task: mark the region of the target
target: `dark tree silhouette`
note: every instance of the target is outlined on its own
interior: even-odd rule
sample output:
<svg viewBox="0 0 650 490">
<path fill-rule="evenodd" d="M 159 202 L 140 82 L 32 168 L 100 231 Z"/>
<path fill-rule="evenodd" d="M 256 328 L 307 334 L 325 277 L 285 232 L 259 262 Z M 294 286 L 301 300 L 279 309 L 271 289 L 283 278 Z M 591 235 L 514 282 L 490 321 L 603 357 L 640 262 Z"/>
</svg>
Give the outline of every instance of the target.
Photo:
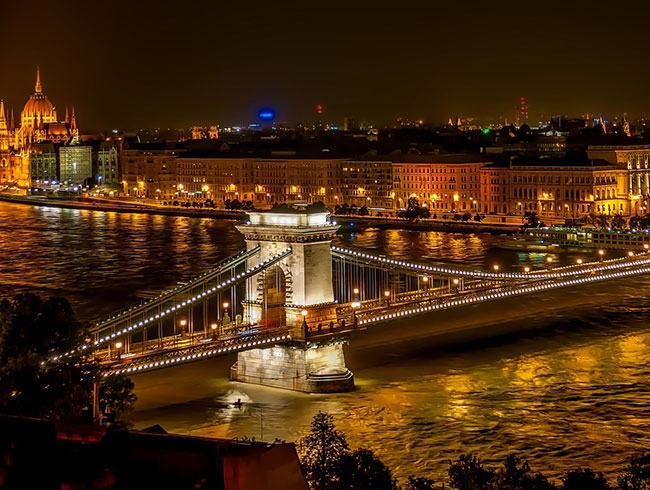
<svg viewBox="0 0 650 490">
<path fill-rule="evenodd" d="M 590 469 L 576 469 L 566 473 L 562 480 L 562 490 L 610 490 L 611 488 L 604 476 L 600 473 L 595 473 Z"/>
<path fill-rule="evenodd" d="M 5 300 L 0 303 L 0 411 L 12 414 L 46 418 L 67 419 L 78 418 L 91 402 L 94 383 L 100 379 L 105 386 L 104 395 L 104 406 L 110 410 L 124 412 L 132 406 L 136 398 L 131 392 L 133 385 L 127 380 L 118 380 L 111 377 L 105 379 L 100 375 L 97 363 L 81 356 L 78 350 L 56 361 L 51 361 L 52 357 L 72 351 L 86 340 L 86 329 L 76 318 L 68 302 L 61 298 L 54 298 L 44 301 L 34 294 L 19 294 L 10 301 Z"/>
</svg>

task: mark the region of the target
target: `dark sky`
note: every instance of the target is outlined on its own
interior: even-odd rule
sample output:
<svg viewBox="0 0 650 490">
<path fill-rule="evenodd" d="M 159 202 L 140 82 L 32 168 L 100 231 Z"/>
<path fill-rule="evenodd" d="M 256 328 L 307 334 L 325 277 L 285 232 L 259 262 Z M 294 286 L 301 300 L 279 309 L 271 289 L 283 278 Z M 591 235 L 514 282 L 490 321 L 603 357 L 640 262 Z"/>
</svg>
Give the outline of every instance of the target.
<svg viewBox="0 0 650 490">
<path fill-rule="evenodd" d="M 214 122 L 223 125 L 252 122 L 260 106 L 275 107 L 280 121 L 315 121 L 315 105 L 324 105 L 325 119 L 335 121 L 350 116 L 386 124 L 398 116 L 440 121 L 457 114 L 485 118 L 513 117 L 520 96 L 527 96 L 531 115 L 627 112 L 634 117 L 650 112 L 650 1 L 601 2 L 574 0 L 540 2 L 485 0 L 339 2 L 295 1 L 167 1 L 3 1 L 0 19 L 1 68 L 0 95 L 18 113 L 33 90 L 35 65 L 40 64 L 44 89 L 62 115 L 66 105 L 75 105 L 82 128 L 183 127 Z"/>
</svg>

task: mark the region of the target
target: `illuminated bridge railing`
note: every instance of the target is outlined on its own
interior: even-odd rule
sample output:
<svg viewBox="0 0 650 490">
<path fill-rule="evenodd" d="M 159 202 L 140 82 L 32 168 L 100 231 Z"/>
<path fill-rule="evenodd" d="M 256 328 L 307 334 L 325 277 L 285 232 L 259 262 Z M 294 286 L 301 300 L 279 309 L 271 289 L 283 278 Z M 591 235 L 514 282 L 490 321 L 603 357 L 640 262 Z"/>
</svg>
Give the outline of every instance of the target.
<svg viewBox="0 0 650 490">
<path fill-rule="evenodd" d="M 600 271 L 620 269 L 636 264 L 642 265 L 650 264 L 650 257 L 647 252 L 642 252 L 633 256 L 554 268 L 547 270 L 540 270 L 525 272 L 494 272 L 479 270 L 471 270 L 448 266 L 434 266 L 408 261 L 388 258 L 380 255 L 333 246 L 332 254 L 335 258 L 348 260 L 350 259 L 373 266 L 379 266 L 384 269 L 393 269 L 420 274 L 435 274 L 458 277 L 468 277 L 477 279 L 498 280 L 534 280 L 542 277 L 551 278 L 558 278 L 576 276 L 589 271 Z"/>
<path fill-rule="evenodd" d="M 584 271 L 583 277 L 554 279 L 550 278 L 542 278 L 536 283 L 523 283 L 496 288 L 479 292 L 475 291 L 444 298 L 434 298 L 416 303 L 392 305 L 381 309 L 375 309 L 371 311 L 358 311 L 356 315 L 360 326 L 366 326 L 376 323 L 388 321 L 399 318 L 413 316 L 433 311 L 468 305 L 520 295 L 564 287 L 590 283 L 600 281 L 611 280 L 645 274 L 650 274 L 650 264 L 635 264 L 624 270 L 617 270 L 608 272 Z"/>
<path fill-rule="evenodd" d="M 229 257 L 220 262 L 217 266 L 202 274 L 193 278 L 186 283 L 171 290 L 167 291 L 152 299 L 115 314 L 109 318 L 97 323 L 91 327 L 91 333 L 96 333 L 120 324 L 121 322 L 132 321 L 134 317 L 145 315 L 150 310 L 155 309 L 181 295 L 186 294 L 191 294 L 194 289 L 208 282 L 215 280 L 217 277 L 238 266 L 245 263 L 248 259 L 259 253 L 260 247 L 258 246 L 248 251 L 244 250 L 235 255 Z"/>
<path fill-rule="evenodd" d="M 104 362 L 104 376 L 123 374 L 136 374 L 148 371 L 165 368 L 209 358 L 256 348 L 267 347 L 276 343 L 287 342 L 292 340 L 289 328 L 284 326 L 264 329 L 256 329 L 255 326 L 251 326 L 248 333 L 231 336 L 224 336 L 213 339 L 207 338 L 203 341 L 189 345 L 177 345 L 148 352 L 142 355 L 129 358 L 123 358 L 118 361 L 112 361 Z"/>
<path fill-rule="evenodd" d="M 57 356 L 53 356 L 49 361 L 56 361 L 61 357 L 69 356 L 77 351 L 90 352 L 97 350 L 101 348 L 116 338 L 125 335 L 131 335 L 138 332 L 167 318 L 179 311 L 190 307 L 214 296 L 249 278 L 275 264 L 291 254 L 291 248 L 287 248 L 282 251 L 247 269 L 226 280 L 171 306 L 169 306 L 157 313 L 150 313 L 150 316 L 126 325 L 119 330 L 115 330 L 95 339 L 91 344 L 85 343 L 75 349 Z"/>
</svg>

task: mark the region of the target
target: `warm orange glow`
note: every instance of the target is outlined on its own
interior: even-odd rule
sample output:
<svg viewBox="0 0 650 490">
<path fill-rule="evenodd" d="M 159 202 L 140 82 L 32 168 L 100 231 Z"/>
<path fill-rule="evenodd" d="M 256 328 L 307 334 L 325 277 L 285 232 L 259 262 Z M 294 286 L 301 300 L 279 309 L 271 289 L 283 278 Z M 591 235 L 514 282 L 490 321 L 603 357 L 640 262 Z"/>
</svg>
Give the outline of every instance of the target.
<svg viewBox="0 0 650 490">
<path fill-rule="evenodd" d="M 550 264 L 553 260 L 552 257 L 548 256 L 547 258 L 546 256 L 546 262 Z"/>
<path fill-rule="evenodd" d="M 306 317 L 308 313 L 308 311 L 303 309 L 301 312 L 301 315 L 304 317 Z"/>
<path fill-rule="evenodd" d="M 216 323 L 212 323 L 211 325 L 211 329 L 214 330 L 215 330 L 219 327 L 218 326 Z"/>
<path fill-rule="evenodd" d="M 526 266 L 524 268 L 524 272 L 530 272 L 530 267 Z"/>
<path fill-rule="evenodd" d="M 354 294 L 359 294 L 359 288 L 354 288 L 353 291 Z"/>
<path fill-rule="evenodd" d="M 115 348 L 118 349 L 122 348 L 123 345 L 122 342 L 119 341 L 115 343 Z"/>
<path fill-rule="evenodd" d="M 598 253 L 601 257 L 602 256 L 605 254 L 605 251 L 601 249 L 599 251 L 598 249 Z"/>
<path fill-rule="evenodd" d="M 226 309 L 229 307 L 229 303 L 228 302 L 224 302 L 223 304 L 223 308 Z"/>
<path fill-rule="evenodd" d="M 390 295 L 390 291 L 384 291 L 384 295 L 385 297 L 389 297 Z"/>
<path fill-rule="evenodd" d="M 459 279 L 455 278 L 453 280 L 453 284 L 456 285 L 460 284 L 459 283 Z"/>
<path fill-rule="evenodd" d="M 180 320 L 179 324 L 182 326 L 186 326 L 187 325 L 187 321 L 183 319 L 184 320 Z"/>
<path fill-rule="evenodd" d="M 580 258 L 578 258 L 576 262 L 578 263 L 576 264 L 580 264 L 579 265 L 583 263 L 583 260 Z"/>
</svg>

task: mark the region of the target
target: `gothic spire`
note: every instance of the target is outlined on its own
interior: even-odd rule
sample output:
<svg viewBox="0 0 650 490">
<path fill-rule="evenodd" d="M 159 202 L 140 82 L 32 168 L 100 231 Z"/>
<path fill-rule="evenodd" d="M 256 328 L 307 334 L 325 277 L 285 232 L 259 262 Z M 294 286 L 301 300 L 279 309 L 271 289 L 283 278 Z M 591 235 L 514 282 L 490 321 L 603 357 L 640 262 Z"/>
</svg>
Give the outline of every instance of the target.
<svg viewBox="0 0 650 490">
<path fill-rule="evenodd" d="M 4 101 L 0 98 L 0 128 L 4 126 L 6 129 L 6 122 L 7 124 L 4 105 Z"/>
<path fill-rule="evenodd" d="M 10 123 L 10 130 L 13 131 L 14 131 L 15 127 L 14 118 L 14 111 L 12 106 L 11 110 Z"/>
<path fill-rule="evenodd" d="M 72 112 L 71 125 L 72 129 L 76 129 L 77 127 L 75 111 L 74 105 L 72 108 Z"/>
<path fill-rule="evenodd" d="M 66 105 L 65 122 L 67 124 L 71 123 L 70 122 L 68 107 Z"/>
<path fill-rule="evenodd" d="M 38 64 L 37 67 L 37 75 L 35 87 L 35 92 L 37 93 L 41 93 L 42 91 L 42 87 L 40 79 L 40 68 Z"/>
</svg>

